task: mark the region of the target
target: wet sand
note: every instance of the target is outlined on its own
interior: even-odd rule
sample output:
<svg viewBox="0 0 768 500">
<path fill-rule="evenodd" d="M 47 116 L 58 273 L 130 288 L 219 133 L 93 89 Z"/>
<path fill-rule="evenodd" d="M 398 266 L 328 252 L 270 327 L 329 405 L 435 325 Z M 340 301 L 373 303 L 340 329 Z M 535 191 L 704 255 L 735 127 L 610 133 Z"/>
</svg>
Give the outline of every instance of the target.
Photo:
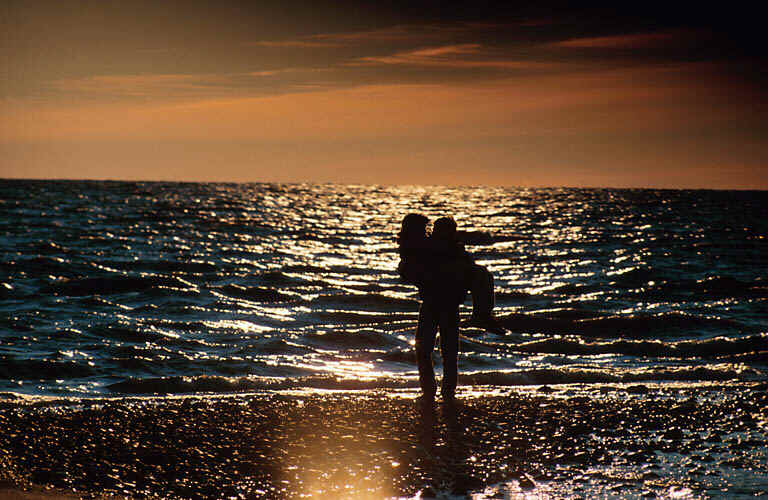
<svg viewBox="0 0 768 500">
<path fill-rule="evenodd" d="M 461 392 L 455 403 L 424 404 L 410 391 L 338 392 L 85 400 L 70 402 L 13 400 L 8 398 L 0 401 L 0 494 L 38 487 L 29 494 L 49 495 L 43 487 L 62 494 L 79 496 L 280 498 L 310 495 L 326 498 L 379 498 L 391 496 L 466 496 L 501 498 L 536 492 L 555 497 L 629 494 L 649 497 L 668 494 L 750 496 L 768 492 L 768 384 L 668 385 L 586 387 L 566 386 L 521 390 Z"/>
</svg>

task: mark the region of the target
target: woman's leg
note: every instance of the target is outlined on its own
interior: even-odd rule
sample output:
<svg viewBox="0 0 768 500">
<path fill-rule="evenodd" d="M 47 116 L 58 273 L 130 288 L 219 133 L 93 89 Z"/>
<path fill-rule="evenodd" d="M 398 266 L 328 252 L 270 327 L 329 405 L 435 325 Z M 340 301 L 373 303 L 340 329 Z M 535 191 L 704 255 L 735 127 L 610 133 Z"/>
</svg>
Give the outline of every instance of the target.
<svg viewBox="0 0 768 500">
<path fill-rule="evenodd" d="M 493 309 L 495 306 L 495 296 L 493 275 L 484 267 L 476 264 L 472 264 L 469 269 L 469 285 L 472 296 L 473 304 L 473 311 L 469 324 L 481 327 L 489 331 L 500 334 L 508 331 L 493 315 Z"/>
<path fill-rule="evenodd" d="M 469 284 L 473 302 L 473 309 L 472 318 L 482 320 L 490 318 L 495 304 L 494 283 L 492 274 L 484 267 L 476 264 L 472 264 L 469 270 L 470 282 Z"/>
<path fill-rule="evenodd" d="M 432 398 L 436 392 L 436 385 L 432 357 L 438 325 L 438 319 L 437 312 L 432 302 L 428 301 L 423 301 L 420 308 L 418 325 L 415 340 L 415 347 L 417 359 L 420 386 L 423 394 L 427 397 Z"/>
</svg>

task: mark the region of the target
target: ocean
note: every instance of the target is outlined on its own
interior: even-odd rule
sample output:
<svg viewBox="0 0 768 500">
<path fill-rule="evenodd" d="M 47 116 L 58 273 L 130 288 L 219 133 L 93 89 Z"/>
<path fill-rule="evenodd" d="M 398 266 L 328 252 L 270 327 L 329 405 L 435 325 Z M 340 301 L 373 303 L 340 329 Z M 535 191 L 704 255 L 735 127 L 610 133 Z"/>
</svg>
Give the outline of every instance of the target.
<svg viewBox="0 0 768 500">
<path fill-rule="evenodd" d="M 0 488 L 55 488 L 68 494 L 146 498 L 474 498 L 748 498 L 768 494 L 768 192 L 691 190 L 449 187 L 397 187 L 321 184 L 238 184 L 1 180 L 0 199 Z M 404 215 L 454 216 L 470 254 L 495 276 L 496 316 L 510 330 L 504 335 L 462 326 L 457 401 L 420 402 L 413 341 L 419 306 L 417 290 L 399 279 L 396 235 Z M 464 319 L 471 313 L 471 295 L 459 310 Z"/>
<path fill-rule="evenodd" d="M 628 189 L 539 189 L 468 187 L 397 187 L 315 184 L 237 184 L 0 180 L 0 391 L 29 395 L 85 397 L 267 390 L 418 388 L 412 342 L 419 305 L 416 288 L 399 281 L 396 234 L 404 214 L 420 212 L 432 219 L 451 214 L 465 234 L 468 252 L 495 275 L 496 314 L 511 331 L 501 335 L 464 327 L 459 363 L 461 387 L 709 381 L 766 381 L 768 365 L 768 192 Z M 460 309 L 465 319 L 471 311 L 471 295 Z"/>
</svg>

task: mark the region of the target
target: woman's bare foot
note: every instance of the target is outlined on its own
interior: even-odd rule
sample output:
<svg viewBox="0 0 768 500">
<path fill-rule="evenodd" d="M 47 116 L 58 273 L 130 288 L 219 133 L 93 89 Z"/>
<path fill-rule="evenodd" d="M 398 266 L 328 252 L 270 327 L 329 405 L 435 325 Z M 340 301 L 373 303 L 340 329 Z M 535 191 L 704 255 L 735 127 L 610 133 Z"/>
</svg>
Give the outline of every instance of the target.
<svg viewBox="0 0 768 500">
<path fill-rule="evenodd" d="M 509 330 L 496 318 L 492 316 L 482 318 L 473 316 L 463 324 L 463 325 L 478 327 L 490 332 L 500 334 L 507 333 Z"/>
</svg>

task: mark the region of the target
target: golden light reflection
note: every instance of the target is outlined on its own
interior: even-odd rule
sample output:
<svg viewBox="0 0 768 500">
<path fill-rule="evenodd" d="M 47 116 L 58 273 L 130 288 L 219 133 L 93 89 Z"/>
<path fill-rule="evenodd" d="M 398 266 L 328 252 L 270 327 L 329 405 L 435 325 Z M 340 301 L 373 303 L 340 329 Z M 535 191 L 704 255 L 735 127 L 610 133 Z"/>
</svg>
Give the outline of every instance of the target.
<svg viewBox="0 0 768 500">
<path fill-rule="evenodd" d="M 260 333 L 272 330 L 272 328 L 267 326 L 257 324 L 249 321 L 241 320 L 223 320 L 211 321 L 202 321 L 202 324 L 211 329 L 232 329 L 244 332 L 245 333 Z"/>
<path fill-rule="evenodd" d="M 301 498 L 350 498 L 373 499 L 390 498 L 395 496 L 394 477 L 401 474 L 398 449 L 400 445 L 397 437 L 382 432 L 382 423 L 370 414 L 360 413 L 355 407 L 348 407 L 346 413 L 334 413 L 328 417 L 323 428 L 309 427 L 299 415 L 292 433 L 278 446 L 285 451 L 284 467 L 277 474 L 285 484 L 290 484 Z M 298 412 L 309 414 L 307 421 L 315 420 L 311 400 L 299 407 Z M 346 405 L 350 402 L 339 402 Z"/>
<path fill-rule="evenodd" d="M 336 360 L 334 361 L 323 361 L 323 368 L 333 373 L 338 377 L 357 380 L 373 380 L 385 376 L 385 373 L 376 371 L 372 362 L 363 362 L 344 360 Z"/>
</svg>

